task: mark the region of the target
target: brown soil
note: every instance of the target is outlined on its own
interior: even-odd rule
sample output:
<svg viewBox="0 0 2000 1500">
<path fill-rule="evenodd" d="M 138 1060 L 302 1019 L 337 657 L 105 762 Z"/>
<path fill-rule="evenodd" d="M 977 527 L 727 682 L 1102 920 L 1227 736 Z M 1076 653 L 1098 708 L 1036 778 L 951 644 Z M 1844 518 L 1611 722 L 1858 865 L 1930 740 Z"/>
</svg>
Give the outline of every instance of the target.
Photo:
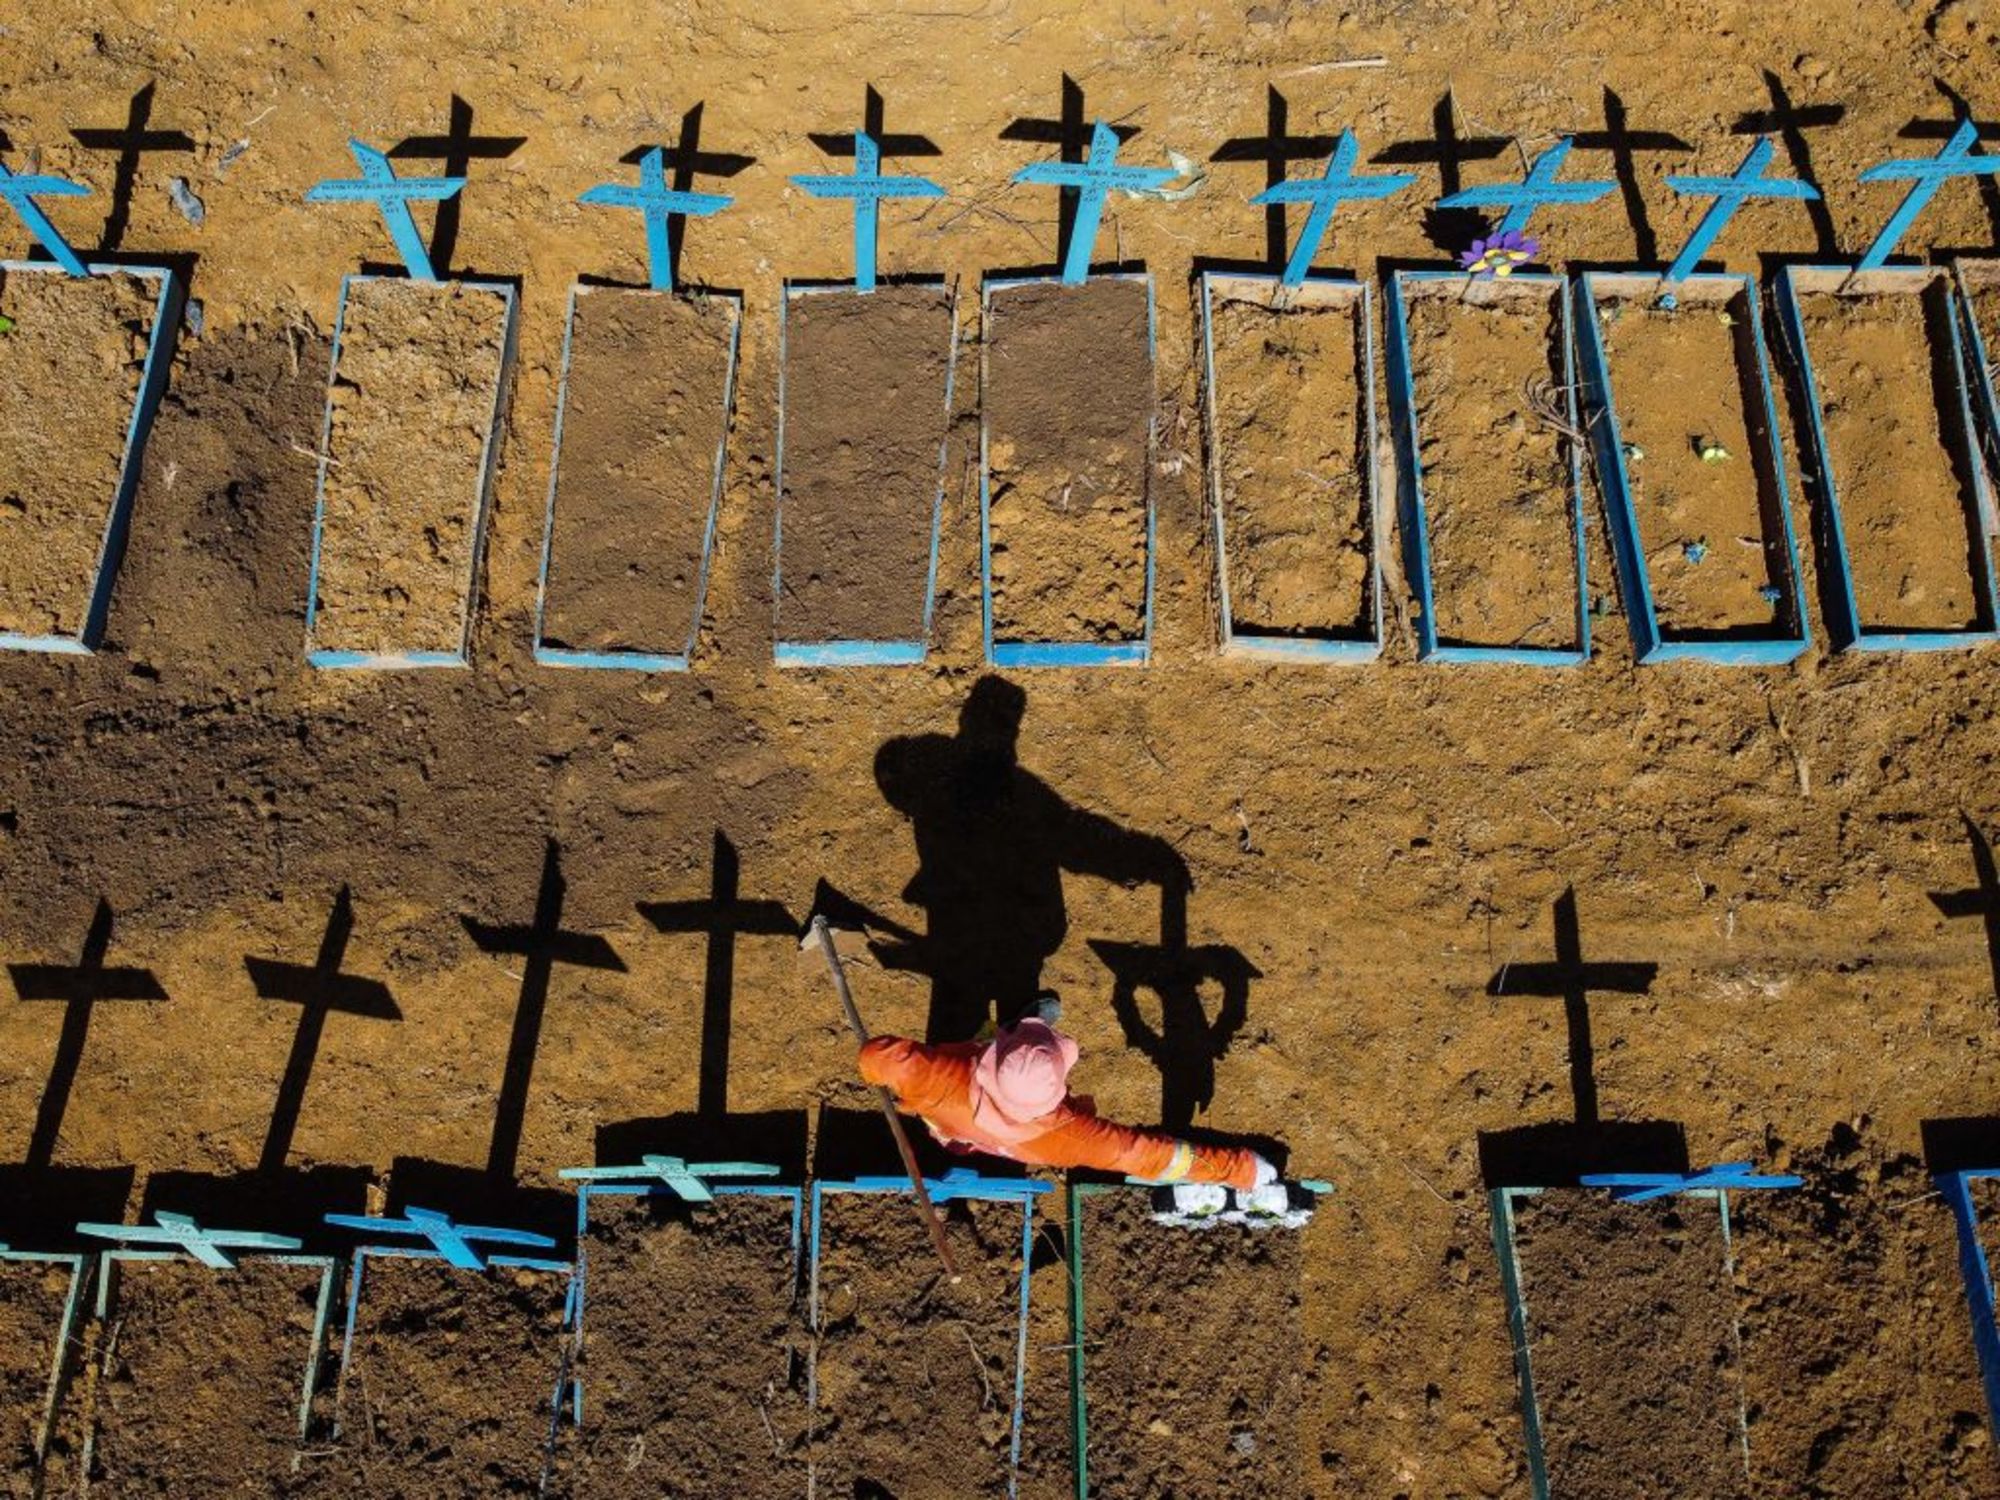
<svg viewBox="0 0 2000 1500">
<path fill-rule="evenodd" d="M 1661 310 L 1650 297 L 1599 298 L 1600 321 L 1650 588 L 1660 629 L 1665 637 L 1730 629 L 1771 630 L 1779 610 L 1760 590 L 1785 584 L 1784 533 L 1767 531 L 1757 468 L 1765 425 L 1755 376 L 1742 374 L 1742 361 L 1756 360 L 1747 338 L 1749 313 L 1740 292 L 1723 301 L 1699 299 L 1685 288 L 1677 311 Z M 1717 444 L 1728 456 L 1705 461 L 1702 450 Z M 1757 439 L 1745 413 L 1757 408 Z M 1698 561 L 1689 556 L 1690 543 L 1702 550 Z"/>
<path fill-rule="evenodd" d="M 0 1495 L 9 1500 L 25 1500 L 35 1493 L 36 1445 L 46 1415 L 50 1379 L 71 1279 L 70 1268 L 29 1263 L 0 1262 Z"/>
<path fill-rule="evenodd" d="M 1225 1500 L 1230 1497 L 1290 1497 L 1306 1491 L 1297 1419 L 1305 1380 L 1300 1339 L 1301 1241 L 1296 1233 L 1221 1226 L 1200 1230 L 1158 1225 L 1150 1219 L 1148 1194 L 1134 1191 L 1091 1195 L 1083 1199 L 1085 1366 L 1091 1493 L 1100 1500 Z"/>
<path fill-rule="evenodd" d="M 946 1206 L 948 1230 L 962 1280 L 948 1282 L 910 1198 L 899 1194 L 827 1194 L 823 1200 L 813 1456 L 816 1492 L 829 1497 L 885 1493 L 899 1500 L 958 1500 L 1007 1494 L 1018 1331 L 1021 1209 L 1015 1204 L 956 1202 Z"/>
<path fill-rule="evenodd" d="M 1269 295 L 1217 291 L 1213 305 L 1216 429 L 1210 462 L 1220 466 L 1233 624 L 1267 634 L 1318 636 L 1374 631 L 1369 564 L 1372 536 L 1359 295 L 1346 305 L 1326 305 L 1309 286 L 1292 293 L 1293 305 L 1272 307 Z"/>
<path fill-rule="evenodd" d="M 354 282 L 349 289 L 332 401 L 313 644 L 322 650 L 457 652 L 461 647 L 476 531 L 478 489 L 500 375 L 507 316 L 506 301 L 496 292 L 386 278 Z"/>
<path fill-rule="evenodd" d="M 576 298 L 543 628 L 544 643 L 577 650 L 684 652 L 697 629 L 703 543 L 715 490 L 716 451 L 726 428 L 729 367 L 737 310 L 729 301 L 634 289 L 580 288 Z"/>
<path fill-rule="evenodd" d="M 1908 295 L 1852 296 L 1802 291 L 1800 302 L 1837 494 L 1859 620 L 1864 628 L 1961 629 L 1975 624 L 1979 612 L 1969 554 L 1969 502 L 1941 423 L 1941 403 L 1958 399 L 1933 379 L 1933 337 L 1949 335 L 1929 308 L 1933 298 Z"/>
<path fill-rule="evenodd" d="M 791 297 L 787 304 L 782 523 L 777 631 L 782 642 L 922 641 L 934 519 L 939 502 L 942 446 L 949 417 L 945 393 L 954 351 L 954 293 L 942 287 L 882 287 L 870 293 L 816 292 Z"/>
<path fill-rule="evenodd" d="M 743 1500 L 796 1500 L 806 1490 L 804 1342 L 796 1316 L 790 1203 L 728 1195 L 691 1217 L 648 1198 L 594 1198 L 588 1240 L 584 1349 L 574 1369 L 584 1388 L 584 1424 L 559 1464 L 551 1494 L 576 1498 L 728 1495 Z"/>
<path fill-rule="evenodd" d="M 1407 287 L 1409 337 L 1438 641 L 1495 647 L 1560 648 L 1575 644 L 1577 590 L 1572 484 L 1563 438 L 1531 411 L 1526 390 L 1533 380 L 1561 389 L 1560 316 L 1556 292 L 1529 284 L 1450 282 Z"/>
<path fill-rule="evenodd" d="M 1550 1489 L 1568 1500 L 1722 1500 L 1750 1493 L 1743 1451 L 1742 1378 L 1737 1351 L 1735 1296 L 1719 1207 L 1713 1198 L 1685 1198 L 1623 1205 L 1601 1191 L 1555 1190 L 1516 1200 L 1516 1237 Z"/>
<path fill-rule="evenodd" d="M 1106 279 L 1071 288 L 1051 283 L 999 289 L 990 294 L 983 410 L 987 422 L 994 638 L 998 641 L 1120 641 L 1139 637 L 1144 629 L 1150 433 L 1155 401 L 1153 359 L 1148 340 L 1148 288 L 1143 282 Z"/>
<path fill-rule="evenodd" d="M 563 1349 L 562 1318 L 566 1278 L 555 1273 L 502 1268 L 483 1273 L 455 1271 L 432 1262 L 369 1259 L 339 1411 L 341 1430 L 337 1447 L 311 1451 L 297 1487 L 309 1496 L 367 1496 L 374 1500 L 484 1500 L 499 1496 L 533 1496 L 539 1492 L 552 1418 L 552 1402 Z"/>
<path fill-rule="evenodd" d="M 93 1328 L 98 1370 L 93 1397 L 94 1440 L 90 1492 L 118 1495 L 270 1494 L 291 1468 L 323 1271 L 318 1268 L 247 1260 L 229 1274 L 186 1263 L 125 1263 L 118 1268 L 110 1320 Z"/>
<path fill-rule="evenodd" d="M 27 634 L 77 636 L 84 626 L 108 518 L 117 491 L 132 411 L 140 383 L 157 302 L 152 284 L 124 275 L 73 278 L 55 271 L 0 272 L 0 313 L 14 324 L 0 339 L 0 629 Z"/>
<path fill-rule="evenodd" d="M 1916 1156 L 1889 1150 L 1865 1118 L 1836 1126 L 1824 1144 L 1781 1164 L 1807 1179 L 1801 1190 L 1731 1195 L 1732 1228 L 1743 1300 L 1743 1353 L 1754 1479 L 1759 1500 L 1870 1500 L 1889 1495 L 1988 1500 L 2000 1493 L 2000 1475 L 1989 1434 L 1951 1215 L 1933 1191 L 1929 1173 Z"/>
</svg>

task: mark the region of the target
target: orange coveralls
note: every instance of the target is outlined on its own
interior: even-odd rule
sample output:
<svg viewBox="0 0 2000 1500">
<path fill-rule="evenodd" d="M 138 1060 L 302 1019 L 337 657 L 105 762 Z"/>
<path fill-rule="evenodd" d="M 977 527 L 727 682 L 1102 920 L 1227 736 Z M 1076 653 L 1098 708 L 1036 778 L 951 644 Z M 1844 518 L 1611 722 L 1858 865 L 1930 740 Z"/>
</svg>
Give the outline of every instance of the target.
<svg viewBox="0 0 2000 1500">
<path fill-rule="evenodd" d="M 984 1045 L 977 1042 L 927 1044 L 885 1035 L 870 1040 L 860 1051 L 860 1072 L 869 1083 L 891 1088 L 903 1110 L 919 1115 L 943 1145 L 970 1147 L 1023 1163 L 1057 1168 L 1082 1167 L 1158 1181 L 1220 1183 L 1246 1190 L 1255 1185 L 1255 1155 L 1247 1149 L 1196 1145 L 1169 1134 L 1105 1122 L 1073 1094 L 1045 1117 L 1047 1131 L 1022 1141 L 997 1141 L 973 1119 L 973 1067 Z"/>
</svg>

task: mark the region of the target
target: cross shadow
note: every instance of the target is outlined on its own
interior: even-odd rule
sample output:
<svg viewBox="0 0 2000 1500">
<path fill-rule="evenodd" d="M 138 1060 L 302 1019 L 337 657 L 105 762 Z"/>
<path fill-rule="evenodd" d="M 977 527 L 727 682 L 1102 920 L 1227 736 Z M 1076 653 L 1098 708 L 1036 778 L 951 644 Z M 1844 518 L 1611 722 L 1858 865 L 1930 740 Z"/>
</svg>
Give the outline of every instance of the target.
<svg viewBox="0 0 2000 1500">
<path fill-rule="evenodd" d="M 1020 117 L 1010 122 L 998 133 L 1001 140 L 1057 146 L 1061 162 L 1073 164 L 1086 160 L 1092 133 L 1092 122 L 1085 114 L 1085 94 L 1080 84 L 1065 73 L 1061 76 L 1059 116 L 1052 118 Z M 1074 229 L 1079 190 L 1068 186 L 1059 189 L 1056 259 L 1050 265 L 1010 269 L 1003 274 L 1022 277 L 1054 274 L 1060 270 Z M 1111 125 L 1121 145 L 1139 134 L 1137 126 Z"/>
<path fill-rule="evenodd" d="M 1978 915 L 1982 920 L 1996 996 L 2000 998 L 2000 872 L 1991 843 L 1977 823 L 1961 810 L 1960 818 L 1969 843 L 1976 883 L 1972 888 L 1946 892 L 1930 892 L 1929 898 L 1943 916 L 1950 920 Z"/>
<path fill-rule="evenodd" d="M 150 969 L 105 965 L 114 924 L 114 913 L 108 901 L 100 897 L 83 943 L 77 965 L 9 964 L 8 971 L 19 999 L 25 1002 L 58 1002 L 65 1007 L 57 1048 L 38 1110 L 25 1163 L 31 1169 L 51 1166 L 86 1048 L 91 1017 L 99 1002 L 162 1002 L 170 998 Z"/>
<path fill-rule="evenodd" d="M 677 144 L 652 143 L 636 146 L 619 158 L 623 165 L 637 165 L 651 150 L 660 149 L 672 192 L 694 192 L 697 175 L 731 178 L 754 164 L 756 158 L 751 155 L 703 151 L 700 146 L 704 104 L 698 100 L 683 113 Z M 668 216 L 669 265 L 679 271 L 687 227 L 687 215 L 676 213 Z M 583 277 L 585 282 L 595 282 L 595 278 Z"/>
<path fill-rule="evenodd" d="M 323 1221 L 326 1212 L 364 1213 L 373 1172 L 365 1165 L 317 1164 L 235 1173 L 210 1173 L 182 1170 L 157 1171 L 148 1174 L 140 1209 L 142 1219 L 160 1211 L 186 1213 L 207 1227 L 272 1231 L 300 1239 L 304 1253 L 339 1253 L 352 1246 L 352 1236 L 332 1229 Z"/>
<path fill-rule="evenodd" d="M 474 107 L 454 92 L 450 98 L 447 130 L 443 135 L 411 136 L 391 147 L 386 154 L 393 160 L 441 161 L 441 176 L 453 177 L 467 176 L 474 160 L 506 160 L 527 142 L 524 136 L 482 136 L 473 134 Z M 429 249 L 433 267 L 441 278 L 449 275 L 461 223 L 464 192 L 439 202 Z"/>
<path fill-rule="evenodd" d="M 1975 119 L 1972 107 L 1963 95 L 1942 79 L 1932 78 L 1933 85 L 1950 107 L 1950 117 L 1944 120 L 1916 119 L 1906 124 L 1898 133 L 1900 139 L 1933 142 L 1947 141 L 1963 120 L 1974 119 L 1977 143 L 2000 142 L 2000 121 Z M 1972 179 L 1989 223 L 1991 238 L 2000 241 L 2000 179 L 1987 175 L 1978 175 Z M 1990 248 L 1970 247 L 1962 251 L 1939 248 L 1933 251 L 1933 259 L 1947 259 L 1956 254 L 1991 256 Z"/>
<path fill-rule="evenodd" d="M 1657 238 L 1651 224 L 1636 170 L 1636 154 L 1641 151 L 1691 153 L 1693 145 L 1667 132 L 1634 131 L 1630 126 L 1627 109 L 1620 95 L 1607 86 L 1602 90 L 1605 127 L 1602 131 L 1574 133 L 1571 138 L 1576 149 L 1608 152 L 1634 236 L 1637 262 L 1643 266 L 1655 266 L 1661 263 Z"/>
<path fill-rule="evenodd" d="M 1573 1119 L 1478 1134 L 1483 1181 L 1490 1188 L 1573 1186 L 1583 1174 L 1607 1172 L 1687 1172 L 1688 1154 L 1682 1126 L 1663 1121 L 1607 1121 L 1601 1116 L 1594 1074 L 1594 1047 L 1590 1024 L 1590 993 L 1646 994 L 1657 975 L 1657 965 L 1646 962 L 1586 962 L 1583 957 L 1575 894 L 1569 887 L 1553 906 L 1555 961 L 1504 965 L 1489 979 L 1487 994 L 1562 999 L 1568 1040 Z"/>
<path fill-rule="evenodd" d="M 957 732 L 892 738 L 878 748 L 873 769 L 884 800 L 910 821 L 919 864 L 901 897 L 927 914 L 921 933 L 853 903 L 836 918 L 869 931 L 871 951 L 885 968 L 923 973 L 932 982 L 926 1038 L 934 1042 L 972 1039 L 989 1022 L 1009 1025 L 1036 1006 L 1046 961 L 1062 944 L 1068 926 L 1062 879 L 1067 872 L 1125 884 L 1148 883 L 1184 893 L 1190 884 L 1185 861 L 1166 839 L 1129 830 L 1094 812 L 1075 806 L 1020 764 L 1018 740 L 1028 695 L 1007 679 L 992 674 L 977 680 L 960 709 Z"/>
<path fill-rule="evenodd" d="M 1791 164 L 1793 175 L 1817 188 L 1819 184 L 1814 173 L 1811 148 L 1806 131 L 1837 126 L 1847 115 L 1843 104 L 1795 106 L 1779 75 L 1768 69 L 1761 74 L 1772 104 L 1769 110 L 1748 112 L 1731 125 L 1732 134 L 1777 135 Z M 1839 256 L 1838 236 L 1830 208 L 1823 194 L 1804 203 L 1815 234 L 1817 259 L 1828 260 Z"/>
<path fill-rule="evenodd" d="M 156 85 L 149 81 L 130 98 L 126 124 L 120 128 L 73 128 L 71 134 L 78 144 L 89 150 L 113 151 L 118 154 L 109 208 L 99 245 L 102 251 L 118 251 L 129 225 L 131 208 L 143 155 L 154 153 L 193 153 L 196 142 L 183 131 L 150 129 Z"/>
<path fill-rule="evenodd" d="M 132 1166 L 56 1166 L 10 1163 L 0 1165 L 0 1242 L 20 1251 L 74 1251 L 80 1247 L 73 1226 L 79 1222 L 123 1222 L 137 1174 Z M 102 1242 L 90 1242 L 82 1248 L 102 1249 Z"/>
<path fill-rule="evenodd" d="M 1391 144 L 1371 158 L 1374 164 L 1395 166 L 1428 165 L 1437 167 L 1440 180 L 1439 199 L 1463 190 L 1463 165 L 1468 162 L 1497 159 L 1514 145 L 1512 137 L 1460 135 L 1454 96 L 1448 89 L 1433 106 L 1430 136 Z M 1435 248 L 1453 255 L 1486 231 L 1486 218 L 1477 208 L 1440 209 L 1433 204 L 1425 209 L 1422 231 Z"/>
<path fill-rule="evenodd" d="M 863 129 L 875 140 L 884 159 L 900 157 L 938 157 L 942 150 L 929 138 L 920 134 L 887 134 L 885 128 L 885 110 L 883 98 L 874 85 L 870 84 L 865 87 Z M 856 147 L 855 133 L 808 132 L 808 137 L 822 152 L 835 157 L 853 157 Z"/>
<path fill-rule="evenodd" d="M 1215 163 L 1265 162 L 1265 188 L 1273 188 L 1285 183 L 1291 163 L 1318 160 L 1332 153 L 1339 137 L 1330 133 L 1290 135 L 1288 99 L 1273 85 L 1266 85 L 1267 120 L 1264 136 L 1232 138 L 1221 143 L 1209 159 Z M 1263 263 L 1240 264 L 1198 259 L 1195 270 L 1282 272 L 1290 256 L 1286 217 L 1287 204 L 1272 203 L 1265 205 L 1266 253 Z"/>
</svg>

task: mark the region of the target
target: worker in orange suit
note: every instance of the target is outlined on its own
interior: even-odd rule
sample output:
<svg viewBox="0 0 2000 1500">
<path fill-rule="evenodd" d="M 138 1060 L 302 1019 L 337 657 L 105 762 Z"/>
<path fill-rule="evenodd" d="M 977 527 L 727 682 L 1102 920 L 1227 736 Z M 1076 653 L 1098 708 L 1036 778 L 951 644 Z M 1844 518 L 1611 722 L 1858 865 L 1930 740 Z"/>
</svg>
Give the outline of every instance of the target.
<svg viewBox="0 0 2000 1500">
<path fill-rule="evenodd" d="M 1025 1164 L 1055 1168 L 1089 1168 L 1164 1183 L 1211 1183 L 1248 1191 L 1277 1183 L 1275 1166 L 1249 1149 L 1198 1145 L 1166 1133 L 1117 1124 L 1098 1118 L 1089 1098 L 1070 1094 L 1067 1077 L 1079 1054 L 1077 1041 L 1032 1016 L 999 1031 L 992 1041 L 928 1044 L 892 1036 L 876 1036 L 860 1049 L 860 1071 L 867 1082 L 893 1090 L 900 1108 L 921 1117 L 939 1142 L 957 1152 L 982 1151 Z"/>
</svg>

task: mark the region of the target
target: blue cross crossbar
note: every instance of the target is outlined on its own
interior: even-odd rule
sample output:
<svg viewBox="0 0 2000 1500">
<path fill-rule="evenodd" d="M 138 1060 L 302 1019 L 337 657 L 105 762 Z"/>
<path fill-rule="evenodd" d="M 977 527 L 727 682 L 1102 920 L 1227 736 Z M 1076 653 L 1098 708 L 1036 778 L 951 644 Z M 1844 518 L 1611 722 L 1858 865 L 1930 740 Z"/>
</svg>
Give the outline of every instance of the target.
<svg viewBox="0 0 2000 1500">
<path fill-rule="evenodd" d="M 925 1187 L 934 1203 L 961 1199 L 1031 1198 L 1053 1190 L 1054 1184 L 1036 1179 L 989 1176 L 968 1168 L 952 1168 L 941 1178 L 925 1178 Z M 844 1184 L 848 1189 L 865 1192 L 882 1192 L 910 1190 L 909 1176 L 878 1176 L 859 1176 Z"/>
<path fill-rule="evenodd" d="M 1791 1175 L 1758 1175 L 1749 1161 L 1719 1164 L 1688 1174 L 1612 1173 L 1581 1175 L 1578 1180 L 1581 1186 L 1609 1188 L 1620 1202 L 1644 1202 L 1696 1189 L 1786 1189 L 1802 1186 L 1803 1178 Z"/>
<path fill-rule="evenodd" d="M 1668 270 L 1663 281 L 1669 288 L 1689 276 L 1734 214 L 1752 197 L 1813 201 L 1821 197 L 1816 187 L 1802 180 L 1765 177 L 1764 170 L 1773 157 L 1773 142 L 1767 137 L 1757 139 L 1734 174 L 1724 177 L 1668 175 L 1666 184 L 1677 193 L 1711 196 L 1715 199 Z M 1671 308 L 1671 296 L 1661 299 Z"/>
<path fill-rule="evenodd" d="M 1977 150 L 1978 129 L 1973 119 L 1964 118 L 1934 158 L 1892 159 L 1863 170 L 1859 179 L 1862 183 L 1911 180 L 1910 190 L 1858 263 L 1859 270 L 1873 270 L 1885 264 L 1899 240 L 1945 182 L 1957 176 L 2000 175 L 2000 156 L 1988 156 Z"/>
<path fill-rule="evenodd" d="M 579 196 L 579 203 L 637 209 L 642 213 L 648 248 L 649 286 L 656 291 L 673 291 L 676 280 L 668 222 L 673 215 L 700 216 L 715 215 L 734 201 L 727 195 L 670 189 L 666 183 L 663 148 L 655 146 L 644 153 L 638 164 L 639 182 L 637 186 L 614 183 L 597 184 Z"/>
<path fill-rule="evenodd" d="M 637 1164 L 562 1169 L 558 1174 L 563 1180 L 590 1182 L 628 1182 L 640 1180 L 656 1180 L 686 1201 L 707 1204 L 714 1200 L 714 1193 L 705 1178 L 772 1178 L 781 1175 L 778 1166 L 745 1162 L 688 1163 L 680 1157 L 646 1153 Z"/>
<path fill-rule="evenodd" d="M 857 290 L 868 291 L 875 287 L 880 199 L 945 196 L 945 188 L 921 176 L 880 173 L 880 145 L 868 131 L 860 130 L 855 133 L 855 166 L 852 175 L 795 175 L 791 180 L 815 198 L 852 198 L 854 205 L 854 230 L 855 282 Z"/>
<path fill-rule="evenodd" d="M 1064 253 L 1061 282 L 1074 285 L 1085 282 L 1106 196 L 1114 189 L 1135 192 L 1159 186 L 1179 175 L 1171 168 L 1121 167 L 1115 164 L 1119 143 L 1116 131 L 1102 120 L 1094 121 L 1088 159 L 1080 164 L 1060 161 L 1034 163 L 1015 173 L 1015 183 L 1047 185 L 1076 189 L 1078 196 L 1070 238 Z"/>
<path fill-rule="evenodd" d="M 1254 204 L 1265 205 L 1305 202 L 1312 206 L 1279 281 L 1286 286 L 1302 285 L 1338 204 L 1349 199 L 1379 199 L 1394 195 L 1418 180 L 1414 174 L 1383 173 L 1357 176 L 1352 172 L 1358 158 L 1358 145 L 1351 130 L 1343 130 L 1321 178 L 1287 181 L 1273 186 L 1249 200 Z"/>
<path fill-rule="evenodd" d="M 389 233 L 412 279 L 430 282 L 439 280 L 409 207 L 412 200 L 439 201 L 456 196 L 465 186 L 465 177 L 398 179 L 386 155 L 356 139 L 350 139 L 349 146 L 363 173 L 360 179 L 327 179 L 311 187 L 305 195 L 307 202 L 372 202 L 378 207 Z"/>
<path fill-rule="evenodd" d="M 496 1227 L 457 1225 L 444 1213 L 417 1207 L 408 1207 L 402 1220 L 332 1213 L 323 1216 L 328 1224 L 368 1233 L 413 1236 L 428 1240 L 438 1255 L 456 1269 L 486 1270 L 486 1260 L 476 1251 L 474 1242 L 544 1249 L 555 1247 L 554 1238 L 529 1231 Z"/>
<path fill-rule="evenodd" d="M 38 196 L 88 196 L 92 190 L 88 186 L 49 175 L 15 175 L 0 163 L 0 198 L 17 214 L 33 237 L 70 276 L 88 275 L 85 265 L 33 199 Z"/>
<path fill-rule="evenodd" d="M 1572 146 L 1572 140 L 1565 136 L 1538 157 L 1521 183 L 1468 188 L 1438 200 L 1439 208 L 1506 208 L 1495 233 L 1524 232 L 1533 213 L 1544 204 L 1584 204 L 1596 201 L 1611 192 L 1615 183 L 1603 180 L 1558 183 L 1557 176 Z"/>
<path fill-rule="evenodd" d="M 251 1231 L 210 1230 L 202 1228 L 189 1216 L 164 1211 L 155 1213 L 152 1226 L 81 1222 L 76 1225 L 77 1233 L 130 1245 L 152 1246 L 182 1251 L 200 1263 L 215 1269 L 234 1269 L 236 1262 L 230 1251 L 247 1250 L 282 1253 L 300 1250 L 301 1240 L 283 1235 Z"/>
</svg>

